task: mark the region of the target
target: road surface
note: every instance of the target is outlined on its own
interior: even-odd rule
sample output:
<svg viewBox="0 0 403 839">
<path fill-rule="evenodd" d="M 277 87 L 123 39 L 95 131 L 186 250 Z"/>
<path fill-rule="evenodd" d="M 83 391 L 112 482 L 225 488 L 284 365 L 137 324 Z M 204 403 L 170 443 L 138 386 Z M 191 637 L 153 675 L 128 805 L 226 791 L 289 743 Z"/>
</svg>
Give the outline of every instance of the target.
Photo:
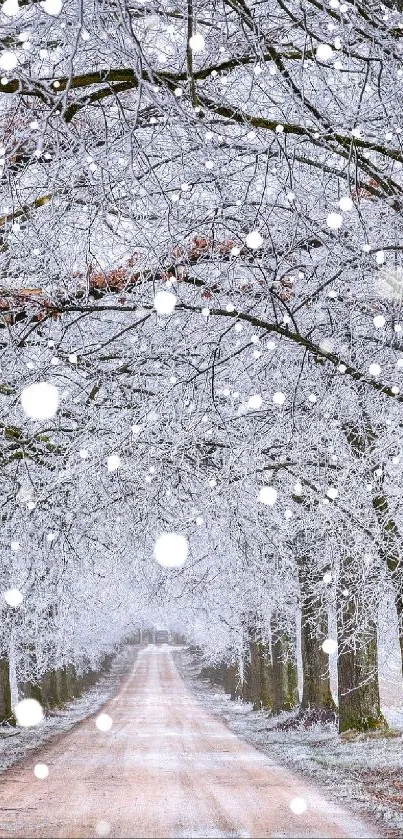
<svg viewBox="0 0 403 839">
<path fill-rule="evenodd" d="M 149 646 L 139 652 L 133 671 L 118 694 L 103 709 L 114 721 L 109 732 L 98 731 L 93 716 L 0 777 L 0 837 L 7 837 L 156 837 L 209 837 L 213 839 L 259 837 L 373 837 L 375 833 L 350 813 L 326 800 L 315 788 L 283 768 L 229 731 L 225 724 L 207 712 L 186 688 L 176 668 L 170 648 Z M 33 775 L 34 765 L 39 762 L 47 764 L 50 774 L 41 781 Z M 296 815 L 289 806 L 297 798 L 308 804 L 305 812 Z"/>
</svg>

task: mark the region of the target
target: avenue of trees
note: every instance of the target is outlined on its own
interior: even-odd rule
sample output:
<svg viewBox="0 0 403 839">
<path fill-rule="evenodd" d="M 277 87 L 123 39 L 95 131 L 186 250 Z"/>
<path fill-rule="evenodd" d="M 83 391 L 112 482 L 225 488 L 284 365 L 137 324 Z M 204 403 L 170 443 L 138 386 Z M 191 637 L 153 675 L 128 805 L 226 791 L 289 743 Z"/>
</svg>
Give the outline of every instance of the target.
<svg viewBox="0 0 403 839">
<path fill-rule="evenodd" d="M 298 706 L 296 640 L 300 634 L 303 671 L 302 711 L 334 712 L 329 679 L 329 657 L 337 658 L 339 730 L 383 728 L 378 685 L 378 611 L 388 609 L 403 654 L 403 511 L 401 502 L 403 443 L 403 244 L 403 9 L 399 2 L 341 2 L 334 0 L 238 0 L 159 2 L 153 0 L 0 0 L 0 249 L 1 605 L 0 715 L 10 720 L 16 696 L 39 695 L 46 706 L 74 694 L 74 682 L 103 667 L 118 642 L 142 625 L 167 624 L 203 649 L 206 661 L 228 691 L 278 712 Z M 166 569 L 155 561 L 154 542 L 164 531 L 183 535 L 190 550 L 183 567 Z M 23 397 L 31 385 L 45 382 L 58 392 L 57 412 L 26 411 Z"/>
</svg>

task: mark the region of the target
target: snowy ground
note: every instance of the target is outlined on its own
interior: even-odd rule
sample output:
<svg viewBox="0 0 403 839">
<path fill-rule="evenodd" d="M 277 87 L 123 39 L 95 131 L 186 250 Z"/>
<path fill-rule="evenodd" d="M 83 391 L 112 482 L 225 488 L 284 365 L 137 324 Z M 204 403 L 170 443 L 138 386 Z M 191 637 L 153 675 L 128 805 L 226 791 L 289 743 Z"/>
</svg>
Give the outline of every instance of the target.
<svg viewBox="0 0 403 839">
<path fill-rule="evenodd" d="M 138 647 L 128 645 L 115 657 L 110 671 L 99 679 L 97 683 L 80 697 L 67 704 L 63 708 L 50 711 L 42 723 L 34 728 L 28 729 L 15 728 L 8 726 L 0 726 L 0 774 L 28 754 L 52 739 L 68 731 L 85 718 L 93 714 L 111 698 L 117 691 L 123 679 L 131 669 L 137 653 Z"/>
<path fill-rule="evenodd" d="M 265 711 L 253 711 L 251 704 L 231 700 L 220 688 L 199 677 L 200 664 L 188 651 L 182 651 L 177 657 L 177 665 L 194 693 L 209 711 L 225 719 L 231 731 L 244 738 L 276 760 L 311 777 L 328 796 L 347 806 L 357 814 L 374 816 L 384 836 L 402 837 L 403 831 L 403 715 L 401 708 L 386 707 L 382 709 L 392 729 L 389 736 L 339 736 L 334 725 L 317 725 L 308 731 L 302 728 L 294 730 L 280 731 L 276 727 L 280 719 L 287 720 L 292 714 L 284 714 L 279 717 L 272 717 Z"/>
</svg>

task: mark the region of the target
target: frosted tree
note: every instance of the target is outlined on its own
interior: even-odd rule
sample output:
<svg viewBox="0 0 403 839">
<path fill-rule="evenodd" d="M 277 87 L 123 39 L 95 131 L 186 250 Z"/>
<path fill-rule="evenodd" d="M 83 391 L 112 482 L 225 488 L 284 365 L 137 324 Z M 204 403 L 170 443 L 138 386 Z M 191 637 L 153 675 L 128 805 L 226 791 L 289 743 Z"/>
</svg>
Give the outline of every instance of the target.
<svg viewBox="0 0 403 839">
<path fill-rule="evenodd" d="M 351 660 L 339 684 L 343 696 L 359 690 L 371 673 L 376 683 L 376 604 L 383 575 L 390 574 L 402 619 L 399 492 L 401 433 L 401 237 L 402 147 L 398 114 L 401 95 L 401 10 L 395 5 L 328 4 L 289 2 L 194 4 L 95 3 L 84 8 L 74 2 L 1 2 L 1 272 L 2 376 L 3 556 L 9 557 L 11 540 L 31 545 L 4 579 L 4 589 L 21 586 L 25 603 L 12 628 L 23 679 L 81 661 L 88 643 L 118 610 L 115 634 L 96 650 L 101 656 L 128 627 L 118 607 L 126 590 L 132 592 L 134 624 L 144 603 L 171 604 L 173 580 L 154 565 L 153 545 L 161 530 L 185 533 L 190 540 L 190 569 L 178 573 L 176 602 L 198 611 L 215 575 L 211 556 L 201 560 L 206 533 L 218 534 L 223 510 L 240 524 L 237 537 L 221 526 L 222 584 L 214 600 L 218 627 L 229 618 L 225 581 L 239 571 L 239 595 L 231 605 L 234 629 L 222 648 L 231 664 L 253 629 L 252 643 L 270 644 L 272 616 L 289 635 L 299 592 L 310 655 L 321 671 L 329 594 L 319 581 L 330 572 L 345 654 L 357 643 L 364 660 Z M 28 388 L 44 381 L 52 389 L 55 411 L 40 416 Z M 362 605 L 352 608 L 360 575 L 366 578 Z M 235 543 L 246 558 L 247 573 L 240 571 L 232 554 Z M 261 598 L 260 581 L 272 584 L 272 599 Z M 258 556 L 261 566 L 254 591 L 250 573 Z M 71 628 L 83 620 L 79 641 L 71 642 Z M 55 648 L 40 641 L 53 628 Z M 353 725 L 372 715 L 360 709 Z M 373 720 L 380 718 L 375 693 Z M 4 653 L 11 638 L 4 632 Z M 366 565 L 364 553 L 376 558 Z"/>
</svg>

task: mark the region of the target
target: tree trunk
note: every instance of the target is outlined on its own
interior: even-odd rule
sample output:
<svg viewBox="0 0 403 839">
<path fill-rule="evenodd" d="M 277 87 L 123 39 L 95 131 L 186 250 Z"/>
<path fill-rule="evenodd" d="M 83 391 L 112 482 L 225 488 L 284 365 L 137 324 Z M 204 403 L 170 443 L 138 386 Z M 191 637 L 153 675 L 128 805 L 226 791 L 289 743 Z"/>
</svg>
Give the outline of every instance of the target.
<svg viewBox="0 0 403 839">
<path fill-rule="evenodd" d="M 257 643 L 258 658 L 259 660 L 260 690 L 260 694 L 259 698 L 260 706 L 268 709 L 272 709 L 273 700 L 272 696 L 273 692 L 271 668 L 270 653 L 267 645 L 261 641 Z"/>
<path fill-rule="evenodd" d="M 13 714 L 11 704 L 11 689 L 10 685 L 9 662 L 7 656 L 0 657 L 0 723 L 6 721 L 10 723 L 14 723 Z"/>
<path fill-rule="evenodd" d="M 357 592 L 354 597 L 342 595 L 343 589 L 351 583 L 351 575 L 355 573 L 352 559 L 346 559 L 341 570 L 338 596 L 337 625 L 339 650 L 338 667 L 339 733 L 350 730 L 365 731 L 387 727 L 385 720 L 381 713 L 378 680 L 377 628 L 374 620 L 368 620 L 366 630 L 361 632 L 359 628 L 362 624 L 363 604 L 359 602 Z M 361 605 L 361 615 L 358 614 Z"/>
<path fill-rule="evenodd" d="M 66 670 L 66 674 L 68 689 L 69 693 L 76 699 L 81 693 L 79 680 L 77 674 L 76 669 L 74 665 L 67 665 Z"/>
<path fill-rule="evenodd" d="M 95 685 L 100 676 L 100 672 L 91 669 L 87 669 L 78 677 L 79 685 L 79 689 L 80 693 L 88 690 Z"/>
<path fill-rule="evenodd" d="M 382 529 L 383 539 L 379 551 L 380 555 L 386 562 L 390 575 L 394 591 L 394 596 L 398 620 L 399 636 L 399 641 L 401 657 L 402 676 L 403 674 L 403 572 L 402 539 L 400 531 L 395 521 L 390 514 L 388 502 L 386 496 L 382 495 L 378 495 L 373 498 L 373 506 Z"/>
<path fill-rule="evenodd" d="M 42 687 L 41 683 L 24 682 L 20 687 L 23 698 L 31 698 L 36 699 L 43 707 L 44 701 Z"/>
<path fill-rule="evenodd" d="M 403 581 L 399 579 L 399 584 L 395 583 L 395 601 L 398 619 L 399 642 L 401 658 L 402 677 L 403 675 Z"/>
<path fill-rule="evenodd" d="M 273 683 L 272 662 L 269 649 L 262 639 L 261 634 L 259 614 L 250 613 L 246 621 L 246 633 L 248 641 L 248 654 L 244 663 L 244 676 L 242 684 L 242 700 L 251 702 L 255 710 L 259 710 L 263 707 L 271 708 L 273 703 Z"/>
<path fill-rule="evenodd" d="M 245 662 L 244 669 L 244 679 L 242 687 L 242 697 L 244 701 L 251 702 L 255 710 L 261 708 L 261 668 L 258 642 L 252 638 L 252 631 L 251 629 L 249 644 L 249 654 Z"/>
<path fill-rule="evenodd" d="M 224 664 L 218 665 L 220 666 L 206 668 L 207 672 L 207 676 L 209 679 L 212 685 L 223 685 L 224 680 L 225 666 Z"/>
<path fill-rule="evenodd" d="M 231 664 L 226 667 L 224 678 L 224 689 L 226 693 L 230 695 L 231 700 L 235 700 L 239 698 L 240 692 L 240 681 L 238 668 L 235 664 Z"/>
<path fill-rule="evenodd" d="M 331 694 L 328 655 L 324 653 L 321 646 L 328 633 L 328 622 L 327 615 L 322 612 L 320 603 L 316 595 L 302 596 L 301 611 L 301 648 L 303 675 L 303 692 L 301 706 L 303 710 L 311 709 L 335 711 L 336 707 Z"/>
<path fill-rule="evenodd" d="M 61 703 L 66 703 L 72 700 L 72 693 L 70 692 L 70 688 L 68 676 L 67 667 L 63 667 L 56 670 L 57 675 L 58 691 Z"/>
<path fill-rule="evenodd" d="M 275 613 L 271 619 L 271 666 L 272 700 L 272 712 L 276 714 L 284 710 L 292 710 L 298 703 L 298 686 L 297 665 L 295 651 L 286 634 L 279 626 L 277 615 Z"/>
<path fill-rule="evenodd" d="M 113 662 L 114 656 L 113 654 L 105 654 L 103 658 L 101 666 L 101 672 L 104 673 L 108 673 L 110 670 Z"/>
<path fill-rule="evenodd" d="M 301 649 L 303 676 L 303 692 L 301 704 L 301 709 L 305 711 L 309 709 L 324 710 L 337 710 L 331 694 L 328 656 L 322 651 L 322 643 L 328 635 L 328 620 L 327 613 L 323 606 L 321 594 L 321 585 L 323 572 L 318 570 L 304 549 L 305 541 L 302 536 L 302 543 L 297 551 L 297 563 L 301 602 Z"/>
<path fill-rule="evenodd" d="M 61 701 L 58 682 L 57 671 L 53 670 L 48 670 L 43 676 L 41 681 L 42 687 L 43 702 L 45 706 L 50 708 L 59 706 L 61 705 Z"/>
</svg>

